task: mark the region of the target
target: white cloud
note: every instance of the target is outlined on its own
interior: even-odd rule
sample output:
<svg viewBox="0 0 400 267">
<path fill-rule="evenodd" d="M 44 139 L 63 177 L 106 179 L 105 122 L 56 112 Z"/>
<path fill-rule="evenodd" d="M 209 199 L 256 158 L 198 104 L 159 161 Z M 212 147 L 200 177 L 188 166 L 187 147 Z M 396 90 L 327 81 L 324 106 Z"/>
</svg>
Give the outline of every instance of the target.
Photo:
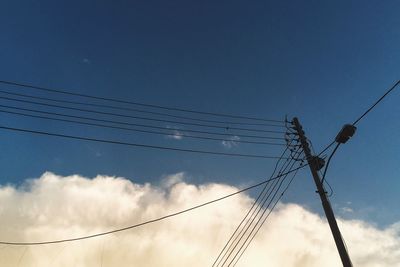
<svg viewBox="0 0 400 267">
<path fill-rule="evenodd" d="M 233 147 L 238 145 L 238 143 L 234 141 L 239 141 L 240 139 L 240 137 L 238 136 L 231 136 L 229 140 L 225 140 L 221 142 L 224 147 L 229 149 Z"/>
<path fill-rule="evenodd" d="M 193 185 L 183 182 L 185 176 L 181 173 L 165 178 L 161 186 L 133 183 L 126 179 L 117 177 L 98 176 L 92 179 L 76 176 L 61 177 L 51 173 L 45 173 L 39 178 L 28 181 L 22 187 L 4 186 L 0 188 L 0 220 L 2 224 L 0 231 L 0 239 L 12 241 L 36 241 L 74 237 L 122 227 L 158 217 L 173 212 L 216 198 L 236 190 L 233 186 L 218 184 Z M 239 195 L 215 204 L 157 223 L 112 235 L 78 242 L 23 248 L 25 247 L 0 246 L 0 266 L 22 266 L 192 266 L 210 266 L 229 236 L 251 204 L 251 198 L 245 195 Z M 237 266 L 325 266 L 341 266 L 327 223 L 317 215 L 296 204 L 281 204 L 269 219 L 240 262 Z M 400 266 L 400 223 L 382 230 L 378 229 L 365 222 L 353 220 L 338 220 L 355 266 L 373 267 L 378 266 Z"/>
</svg>

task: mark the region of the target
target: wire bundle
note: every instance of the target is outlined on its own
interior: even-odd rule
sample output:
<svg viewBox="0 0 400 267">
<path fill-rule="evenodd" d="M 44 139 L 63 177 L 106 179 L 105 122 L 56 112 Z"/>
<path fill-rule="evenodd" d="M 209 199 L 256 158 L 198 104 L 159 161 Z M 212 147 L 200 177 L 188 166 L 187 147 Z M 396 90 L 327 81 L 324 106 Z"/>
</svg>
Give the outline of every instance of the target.
<svg viewBox="0 0 400 267">
<path fill-rule="evenodd" d="M 294 145 L 295 149 L 292 149 L 292 144 L 294 140 L 297 144 L 299 142 L 291 138 L 292 139 L 287 139 L 288 143 L 286 148 L 277 162 L 271 176 L 272 178 L 277 171 L 277 174 L 280 178 L 265 184 L 258 196 L 223 248 L 212 265 L 212 267 L 232 266 L 236 266 L 240 259 L 263 225 L 292 182 L 297 172 L 297 168 L 295 166 L 298 161 L 301 161 L 300 166 L 303 166 L 303 160 L 302 156 L 303 152 L 298 144 Z M 287 179 L 289 173 L 293 173 L 291 178 Z M 289 128 L 286 136 L 290 136 L 290 130 Z M 283 160 L 286 155 L 287 159 Z M 296 168 L 296 172 L 292 172 Z"/>
<path fill-rule="evenodd" d="M 229 114 L 200 111 L 156 105 L 131 101 L 84 94 L 32 85 L 0 80 L 0 113 L 20 119 L 29 119 L 58 122 L 64 125 L 83 126 L 92 129 L 108 129 L 122 131 L 126 133 L 145 136 L 150 135 L 156 135 L 178 139 L 185 138 L 192 140 L 227 142 L 250 145 L 281 146 L 286 146 L 283 135 L 285 126 L 284 121 Z M 260 155 L 241 153 L 231 153 L 189 148 L 183 148 L 151 144 L 126 142 L 121 140 L 107 139 L 90 136 L 78 136 L 74 134 L 56 133 L 36 129 L 16 127 L 5 125 L 0 125 L 0 129 L 14 131 L 73 139 L 140 147 L 196 153 L 257 158 L 279 158 L 275 156 Z"/>
</svg>

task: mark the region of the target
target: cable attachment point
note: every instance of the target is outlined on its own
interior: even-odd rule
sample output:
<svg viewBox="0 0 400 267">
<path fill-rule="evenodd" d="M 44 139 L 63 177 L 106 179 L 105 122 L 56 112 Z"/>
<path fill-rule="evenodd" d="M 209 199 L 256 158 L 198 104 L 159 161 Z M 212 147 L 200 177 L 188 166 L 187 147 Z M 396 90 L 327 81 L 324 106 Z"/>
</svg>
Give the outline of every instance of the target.
<svg viewBox="0 0 400 267">
<path fill-rule="evenodd" d="M 315 167 L 318 171 L 322 169 L 325 165 L 325 161 L 324 159 L 317 156 L 311 156 L 309 160 Z"/>
<path fill-rule="evenodd" d="M 338 143 L 344 144 L 345 143 L 353 136 L 357 128 L 353 125 L 349 124 L 345 124 L 340 131 L 334 140 Z"/>
</svg>

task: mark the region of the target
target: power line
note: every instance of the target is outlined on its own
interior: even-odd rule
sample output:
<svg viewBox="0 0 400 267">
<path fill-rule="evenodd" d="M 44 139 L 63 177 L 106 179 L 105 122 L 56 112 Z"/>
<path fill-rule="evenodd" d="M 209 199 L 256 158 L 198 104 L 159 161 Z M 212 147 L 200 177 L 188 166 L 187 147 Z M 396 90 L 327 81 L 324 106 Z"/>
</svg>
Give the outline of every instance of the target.
<svg viewBox="0 0 400 267">
<path fill-rule="evenodd" d="M 187 132 L 211 135 L 226 136 L 232 137 L 236 136 L 240 138 L 252 138 L 258 139 L 281 140 L 285 139 L 281 137 L 276 137 L 256 135 L 235 134 L 221 133 L 217 132 L 205 131 L 190 129 L 179 129 L 150 125 L 134 123 L 131 123 L 113 120 L 109 120 L 90 117 L 73 115 L 61 113 L 30 109 L 17 107 L 16 106 L 2 105 L 0 103 L 0 107 L 12 109 L 32 112 L 49 115 L 53 115 L 58 116 L 70 118 L 87 120 L 99 122 L 103 122 L 115 124 L 131 126 L 149 128 L 154 129 L 158 129 L 172 131 L 178 131 L 183 133 Z M 175 133 L 171 133 L 172 136 Z"/>
<path fill-rule="evenodd" d="M 282 120 L 278 120 L 259 118 L 255 117 L 235 115 L 229 114 L 208 112 L 193 110 L 163 106 L 136 102 L 118 99 L 97 96 L 79 93 L 70 92 L 62 90 L 51 88 L 42 87 L 29 84 L 19 83 L 10 81 L 0 80 L 0 83 L 15 86 L 34 89 L 44 91 L 56 93 L 60 94 L 69 95 L 100 100 L 121 103 L 134 105 L 148 107 L 157 108 L 166 110 L 170 110 L 198 114 L 209 115 L 223 117 L 243 119 L 270 122 L 283 122 Z"/>
<path fill-rule="evenodd" d="M 256 227 L 263 217 L 267 209 L 268 209 L 280 188 L 283 182 L 287 175 L 284 176 L 282 182 L 280 177 L 280 179 L 275 181 L 273 187 L 270 191 L 266 192 L 262 200 L 257 209 L 253 212 L 254 216 L 249 217 L 249 222 L 243 233 L 242 233 L 240 237 L 232 248 L 228 254 L 228 250 L 225 258 L 221 266 L 224 266 L 230 258 L 232 254 L 240 243 L 247 233 L 262 209 L 265 205 L 272 194 L 274 191 L 274 193 L 271 199 L 264 210 L 256 221 L 249 234 L 246 238 L 244 242 L 239 248 L 228 265 L 229 266 L 234 260 L 240 252 L 254 231 Z M 281 170 L 285 171 L 291 163 L 291 167 L 288 169 L 292 169 L 296 161 L 290 158 L 290 161 L 286 163 L 282 166 Z M 275 187 L 279 184 L 278 188 Z"/>
<path fill-rule="evenodd" d="M 384 95 L 383 95 L 370 107 L 358 118 L 353 122 L 353 126 L 354 126 L 362 119 L 378 104 L 392 91 L 400 84 L 400 80 L 398 80 L 392 87 L 388 89 Z"/>
<path fill-rule="evenodd" d="M 334 140 L 329 144 L 319 153 L 318 154 L 317 156 L 320 156 L 325 152 L 337 142 Z"/>
<path fill-rule="evenodd" d="M 252 206 L 239 225 L 232 236 L 228 241 L 221 252 L 222 255 L 217 257 L 217 259 L 220 258 L 219 263 L 218 260 L 212 265 L 218 267 L 222 262 L 222 267 L 231 254 L 235 249 L 240 240 L 246 232 L 249 226 L 249 224 L 254 215 L 256 211 L 260 208 L 259 201 L 262 202 L 265 196 L 270 190 L 272 188 L 269 183 L 264 185 L 263 189 L 260 193 L 256 200 L 254 201 Z M 275 167 L 273 173 L 271 176 L 272 178 L 276 170 Z M 233 239 L 235 232 L 239 233 Z M 281 159 L 279 159 L 276 166 L 278 165 Z M 286 163 L 279 169 L 281 170 Z M 246 221 L 243 226 L 243 222 Z M 282 158 L 283 156 L 285 154 L 282 154 Z M 265 194 L 263 193 L 267 190 Z"/>
<path fill-rule="evenodd" d="M 285 173 L 259 183 L 245 188 L 224 196 L 189 208 L 173 213 L 154 219 L 143 222 L 125 227 L 117 229 L 99 233 L 80 237 L 63 239 L 58 240 L 35 242 L 16 242 L 0 241 L 0 244 L 4 245 L 27 246 L 40 245 L 60 243 L 77 241 L 111 234 L 124 231 L 160 221 L 172 217 L 194 210 L 205 206 L 222 200 L 252 189 L 262 185 L 272 180 L 274 180 L 307 166 L 308 165 L 304 165 L 292 170 Z"/>
<path fill-rule="evenodd" d="M 229 239 L 224 246 L 217 257 L 214 261 L 212 265 L 212 267 L 216 266 L 220 258 L 226 256 L 224 255 L 226 254 L 222 255 L 225 250 L 229 250 L 229 248 L 227 248 L 229 244 L 233 244 L 231 242 L 234 237 L 251 212 L 258 202 L 263 193 L 266 189 L 269 183 L 269 182 L 264 185 L 264 186 L 261 192 L 253 203 L 251 207 L 245 216 L 236 228 L 232 235 L 231 235 Z M 272 178 L 274 175 L 280 162 L 286 153 L 288 149 L 288 146 L 287 146 L 276 163 L 273 171 L 270 178 Z"/>
<path fill-rule="evenodd" d="M 197 136 L 182 134 L 178 132 L 176 133 L 169 133 L 154 131 L 147 130 L 143 130 L 131 128 L 117 126 L 113 126 L 95 123 L 91 123 L 73 120 L 56 118 L 49 117 L 45 116 L 41 116 L 23 113 L 3 110 L 0 109 L 0 113 L 4 113 L 9 114 L 20 116 L 35 118 L 71 123 L 84 125 L 89 126 L 94 126 L 98 127 L 114 129 L 130 131 L 137 132 L 155 134 L 166 136 L 173 136 L 190 138 L 206 140 L 221 141 L 252 144 L 263 145 L 285 146 L 286 144 L 281 143 L 261 142 L 255 141 L 237 140 L 227 139 L 208 137 Z"/>
<path fill-rule="evenodd" d="M 331 153 L 326 164 L 322 177 L 321 182 L 323 185 L 326 175 L 328 167 L 329 169 L 329 165 L 330 163 L 332 158 L 341 144 L 342 143 L 337 143 L 337 144 Z"/>
<path fill-rule="evenodd" d="M 239 229 L 242 223 L 243 225 L 243 221 L 247 219 L 247 220 L 243 227 L 239 232 L 237 236 L 233 240 L 233 235 L 223 249 L 220 254 L 224 253 L 220 259 L 219 264 L 215 265 L 218 259 L 215 261 L 213 266 L 219 266 L 222 262 L 222 266 L 225 264 L 248 231 L 256 218 L 257 218 L 259 213 L 262 209 L 276 187 L 280 179 L 275 181 L 274 180 L 274 184 L 270 186 L 268 190 L 266 190 L 269 184 L 266 184 L 256 200 L 253 204 L 251 208 L 244 218 L 241 223 L 238 227 Z M 295 158 L 290 158 L 290 161 L 286 161 L 280 168 L 278 174 L 284 173 L 293 160 L 292 167 L 295 162 Z M 280 161 L 279 159 L 272 174 L 271 176 L 273 176 Z M 227 247 L 229 242 L 231 244 Z M 284 152 L 285 154 L 288 147 Z M 284 155 L 282 153 L 282 158 Z M 277 190 L 279 190 L 280 186 L 279 187 Z"/>
<path fill-rule="evenodd" d="M 2 99 L 10 101 L 26 103 L 38 105 L 42 106 L 59 108 L 77 111 L 84 112 L 99 114 L 104 115 L 108 115 L 126 118 L 154 121 L 168 123 L 196 126 L 202 127 L 215 128 L 227 130 L 234 130 L 254 132 L 275 133 L 280 134 L 285 132 L 282 131 L 271 130 L 253 129 L 239 127 L 235 127 L 212 125 L 196 123 L 177 121 L 168 120 L 160 119 L 145 117 L 135 116 L 117 113 L 107 112 L 89 109 L 87 109 L 65 106 L 38 102 L 29 100 L 25 100 L 7 97 L 2 97 L 1 95 L 0 99 Z"/>
<path fill-rule="evenodd" d="M 391 92 L 400 84 L 400 80 L 398 80 L 395 84 L 386 91 L 377 101 L 373 104 L 359 117 L 354 121 L 352 125 L 354 126 L 360 121 L 371 111 Z M 341 144 L 339 141 L 330 155 L 326 164 L 321 181 L 322 184 L 325 180 L 327 171 L 332 158 L 338 149 Z M 322 152 L 321 151 L 319 155 L 321 154 L 333 145 L 336 141 L 337 140 L 333 140 Z"/>
<path fill-rule="evenodd" d="M 277 180 L 273 181 L 273 185 L 266 184 L 263 188 L 268 190 L 267 191 L 263 190 L 259 195 L 261 198 L 260 202 L 261 203 L 255 202 L 254 201 L 255 205 L 253 211 L 252 209 L 248 210 L 250 211 L 249 215 L 245 214 L 247 215 L 243 218 L 247 221 L 246 222 L 243 226 L 238 233 L 238 235 L 233 239 L 232 240 L 229 245 L 223 254 L 219 262 L 216 266 L 217 267 L 221 265 L 219 264 L 223 264 L 220 266 L 224 266 L 238 245 L 246 234 L 248 230 L 249 229 L 259 213 L 260 209 L 262 208 L 261 204 L 265 199 L 266 195 L 269 198 L 270 195 L 275 188 L 277 183 L 282 177 Z M 283 167 L 287 162 L 280 168 L 282 169 Z"/>
<path fill-rule="evenodd" d="M 386 91 L 376 102 L 372 105 L 359 117 L 354 121 L 352 125 L 354 126 L 360 121 L 372 110 L 391 92 L 400 84 L 400 80 L 398 80 L 395 84 Z M 318 155 L 319 156 L 327 150 L 337 142 L 334 140 L 324 148 Z"/>
<path fill-rule="evenodd" d="M 255 233 L 247 244 L 245 248 L 244 248 L 236 261 L 233 266 L 236 266 L 240 259 L 243 255 L 245 251 L 246 251 L 250 244 L 258 233 L 261 228 L 270 215 L 272 213 L 276 206 L 284 195 L 292 183 L 294 179 L 298 172 L 298 168 L 293 174 L 289 182 L 278 198 L 275 202 L 271 209 L 269 211 L 267 215 L 259 226 Z M 302 166 L 302 162 L 301 165 L 299 166 Z"/>
<path fill-rule="evenodd" d="M 229 125 L 238 125 L 261 126 L 282 127 L 286 126 L 269 123 L 240 122 L 228 121 L 213 120 L 196 118 L 178 115 L 169 114 L 158 112 L 139 109 L 136 109 L 125 107 L 110 105 L 84 102 L 67 100 L 56 99 L 52 98 L 42 97 L 37 96 L 11 92 L 0 90 L 0 93 L 16 96 L 41 100 L 63 103 L 78 105 L 106 108 L 127 111 L 142 113 L 175 118 L 195 121 L 217 123 Z"/>
<path fill-rule="evenodd" d="M 154 149 L 175 151 L 184 152 L 196 153 L 203 154 L 208 154 L 224 156 L 242 157 L 253 158 L 274 159 L 280 157 L 274 156 L 259 155 L 249 154 L 229 153 L 223 152 L 218 152 L 201 150 L 187 149 L 171 147 L 160 146 L 143 144 L 137 143 L 131 143 L 119 141 L 100 139 L 93 138 L 61 134 L 33 130 L 18 128 L 4 126 L 0 126 L 0 129 L 29 133 L 41 135 L 51 136 L 71 139 L 87 141 L 95 142 L 112 144 L 129 146 L 136 147 L 140 147 Z"/>
<path fill-rule="evenodd" d="M 269 216 L 269 215 L 272 211 L 272 207 L 270 210 L 265 218 L 264 216 L 268 210 L 268 209 L 272 203 L 287 177 L 287 175 L 286 175 L 281 179 L 280 179 L 278 187 L 274 192 L 273 196 L 272 197 L 263 211 L 261 215 L 254 225 L 249 234 L 242 244 L 239 249 L 234 256 L 230 261 L 228 265 L 228 267 L 232 264 L 239 255 L 239 253 L 243 252 L 244 254 L 245 246 L 246 244 L 250 244 L 250 243 L 253 239 L 253 238 L 266 220 Z M 295 160 L 290 168 L 291 170 L 296 162 Z M 263 203 L 262 207 L 266 204 L 264 203 Z M 256 227 L 259 225 L 259 228 Z"/>
</svg>

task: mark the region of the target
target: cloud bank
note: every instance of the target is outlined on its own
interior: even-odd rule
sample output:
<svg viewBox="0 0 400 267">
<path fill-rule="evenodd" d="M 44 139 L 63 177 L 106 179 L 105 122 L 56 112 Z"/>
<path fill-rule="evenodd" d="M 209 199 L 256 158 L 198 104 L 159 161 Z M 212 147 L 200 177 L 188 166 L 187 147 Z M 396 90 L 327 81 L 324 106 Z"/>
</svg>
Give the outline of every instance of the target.
<svg viewBox="0 0 400 267">
<path fill-rule="evenodd" d="M 122 227 L 158 217 L 219 197 L 237 190 L 232 186 L 220 184 L 196 185 L 185 183 L 183 174 L 176 174 L 168 177 L 158 185 L 144 184 L 137 184 L 123 178 L 117 177 L 98 176 L 92 179 L 76 175 L 65 177 L 58 176 L 52 173 L 45 173 L 40 178 L 29 180 L 22 187 L 6 186 L 0 187 L 0 241 L 39 241 L 74 237 Z M 135 266 L 182 266 L 199 267 L 210 266 L 246 211 L 250 207 L 252 199 L 245 195 L 238 195 L 229 199 L 164 221 L 112 235 L 76 242 L 30 247 L 0 246 L 0 266 Z M 281 203 L 270 217 L 237 266 L 299 266 L 341 266 L 327 223 L 319 216 L 298 205 Z M 400 223 L 384 229 L 378 229 L 362 221 L 338 220 L 345 237 L 354 265 L 367 267 L 380 266 L 400 266 Z"/>
</svg>

